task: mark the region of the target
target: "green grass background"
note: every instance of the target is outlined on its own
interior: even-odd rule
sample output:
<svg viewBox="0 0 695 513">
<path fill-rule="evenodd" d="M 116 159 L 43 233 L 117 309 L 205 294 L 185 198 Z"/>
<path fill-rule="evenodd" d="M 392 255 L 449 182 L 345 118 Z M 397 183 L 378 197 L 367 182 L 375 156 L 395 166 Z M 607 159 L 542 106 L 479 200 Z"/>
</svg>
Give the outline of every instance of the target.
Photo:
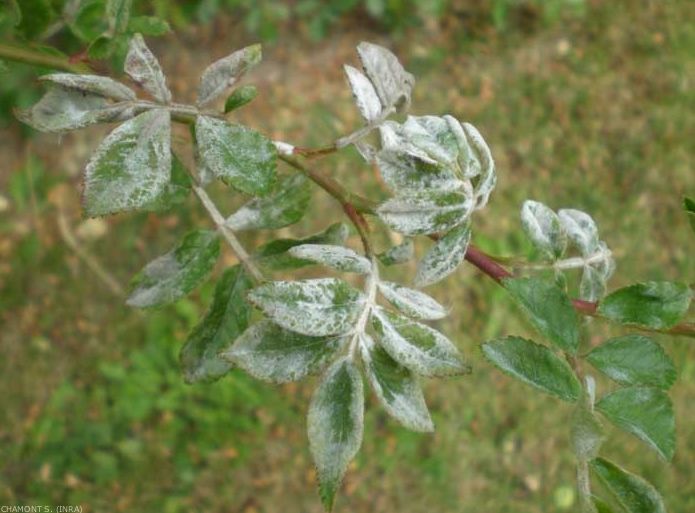
<svg viewBox="0 0 695 513">
<path fill-rule="evenodd" d="M 85 224 L 78 209 L 79 172 L 105 130 L 97 128 L 66 135 L 25 137 L 14 122 L 1 136 L 0 300 L 0 504 L 80 504 L 88 511 L 165 512 L 320 512 L 305 432 L 305 413 L 316 380 L 278 387 L 255 381 L 237 370 L 215 385 L 184 385 L 176 356 L 186 334 L 204 312 L 211 297 L 212 284 L 170 307 L 141 313 L 129 309 L 80 260 L 62 237 L 57 221 L 60 210 L 83 246 L 123 285 L 150 259 L 165 251 L 191 227 L 209 223 L 193 199 L 165 215 L 129 214 Z M 275 137 L 304 146 L 323 145 L 360 124 L 340 67 L 355 60 L 354 47 L 363 38 L 392 47 L 417 77 L 413 114 L 451 114 L 476 125 L 487 139 L 497 163 L 499 183 L 489 205 L 474 221 L 474 242 L 493 254 L 526 256 L 530 249 L 520 233 L 518 210 L 524 198 L 591 211 L 618 261 L 612 288 L 642 279 L 694 280 L 694 238 L 681 209 L 681 196 L 695 193 L 693 166 L 695 52 L 695 7 L 691 1 L 593 1 L 551 16 L 532 1 L 504 12 L 470 13 L 465 2 L 456 3 L 447 15 L 389 33 L 351 17 L 333 26 L 317 43 L 304 23 L 279 25 L 276 43 L 266 47 L 264 62 L 250 79 L 259 86 L 261 97 L 239 112 L 238 119 Z M 452 309 L 449 319 L 437 323 L 473 362 L 473 375 L 424 384 L 437 431 L 429 436 L 402 429 L 369 397 L 363 446 L 343 485 L 336 511 L 529 513 L 575 511 L 573 460 L 568 441 L 570 408 L 501 376 L 482 360 L 478 345 L 500 333 L 534 336 L 500 288 L 466 264 L 432 294 Z M 659 337 L 677 365 L 679 379 L 672 392 L 677 416 L 677 456 L 668 465 L 632 437 L 610 428 L 604 454 L 653 482 L 663 493 L 671 512 L 695 511 L 695 358 L 691 340 Z M 152 43 L 165 65 L 176 97 L 191 99 L 201 70 L 213 59 L 255 40 L 222 14 L 213 24 L 193 26 Z M 377 175 L 349 151 L 311 164 L 372 198 L 386 197 Z M 318 189 L 309 216 L 275 236 L 305 235 L 341 219 L 340 209 Z M 243 200 L 220 185 L 212 192 L 227 213 Z M 589 327 L 595 342 L 620 331 L 597 321 Z M 405 265 L 390 275 L 405 282 L 413 276 L 414 266 Z M 264 241 L 268 233 L 244 237 L 250 248 Z M 375 224 L 376 237 L 384 247 L 389 240 Z M 235 262 L 232 254 L 225 254 L 220 269 Z M 179 146 L 186 147 L 186 132 L 176 134 Z"/>
</svg>

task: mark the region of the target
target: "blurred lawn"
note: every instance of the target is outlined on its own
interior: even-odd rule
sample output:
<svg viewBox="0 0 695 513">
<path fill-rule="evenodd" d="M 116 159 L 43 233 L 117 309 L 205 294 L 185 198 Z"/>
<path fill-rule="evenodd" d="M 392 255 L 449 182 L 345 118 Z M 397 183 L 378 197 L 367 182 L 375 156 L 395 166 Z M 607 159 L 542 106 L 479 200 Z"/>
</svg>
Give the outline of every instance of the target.
<svg viewBox="0 0 695 513">
<path fill-rule="evenodd" d="M 123 215 L 98 223 L 81 221 L 78 205 L 79 171 L 101 136 L 98 128 L 57 137 L 21 139 L 17 126 L 2 132 L 0 243 L 0 390 L 0 504 L 82 504 L 86 511 L 171 512 L 320 512 L 305 434 L 305 413 L 314 383 L 271 387 L 236 371 L 216 385 L 183 385 L 176 356 L 185 335 L 204 311 L 213 291 L 210 285 L 169 308 L 141 313 L 128 309 L 77 257 L 62 235 L 57 220 L 61 211 L 78 240 L 121 284 L 191 228 L 208 222 L 193 200 L 167 215 Z M 573 207 L 591 211 L 619 261 L 614 287 L 645 278 L 694 281 L 693 238 L 680 209 L 681 195 L 695 193 L 693 166 L 695 49 L 695 6 L 686 0 L 667 2 L 589 1 L 586 12 L 546 23 L 532 11 L 519 13 L 514 30 L 496 31 L 478 27 L 464 15 L 408 30 L 394 41 L 353 24 L 339 26 L 319 45 L 294 36 L 293 27 L 281 29 L 278 45 L 266 48 L 264 64 L 252 75 L 262 96 L 239 113 L 240 119 L 280 139 L 307 146 L 324 144 L 360 123 L 340 71 L 343 62 L 354 62 L 354 44 L 365 38 L 394 47 L 418 78 L 413 114 L 451 114 L 474 123 L 486 137 L 498 164 L 499 184 L 489 206 L 475 222 L 475 243 L 496 254 L 523 255 L 530 249 L 519 233 L 518 209 L 526 197 L 557 207 Z M 531 334 L 500 289 L 466 265 L 433 293 L 453 314 L 440 324 L 476 366 L 473 376 L 426 383 L 426 393 L 437 429 L 434 435 L 413 434 L 399 427 L 369 398 L 364 445 L 338 499 L 337 511 L 535 512 L 574 511 L 574 467 L 568 444 L 569 408 L 534 394 L 497 373 L 482 361 L 477 345 L 485 339 L 502 333 Z M 662 337 L 662 343 L 677 362 L 680 378 L 673 392 L 678 421 L 678 451 L 672 465 L 667 465 L 632 438 L 613 430 L 605 453 L 660 487 L 672 512 L 695 511 L 695 364 L 695 349 L 689 340 Z M 200 71 L 208 61 L 250 41 L 219 22 L 153 43 L 170 73 L 175 96 L 191 98 Z M 316 161 L 314 165 L 373 198 L 386 195 L 375 174 L 351 154 Z M 310 234 L 341 218 L 339 208 L 317 190 L 311 216 L 280 236 Z M 213 192 L 229 212 L 240 202 L 221 186 Z M 618 331 L 597 322 L 591 336 L 606 337 Z M 394 274 L 407 281 L 415 266 L 405 266 Z M 246 242 L 252 246 L 263 240 L 250 235 Z"/>
</svg>

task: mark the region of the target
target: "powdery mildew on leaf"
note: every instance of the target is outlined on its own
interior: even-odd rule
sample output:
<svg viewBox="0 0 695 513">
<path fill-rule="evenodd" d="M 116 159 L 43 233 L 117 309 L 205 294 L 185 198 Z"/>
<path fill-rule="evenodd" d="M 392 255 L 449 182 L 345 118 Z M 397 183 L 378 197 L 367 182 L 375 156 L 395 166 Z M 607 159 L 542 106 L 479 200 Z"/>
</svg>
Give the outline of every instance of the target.
<svg viewBox="0 0 695 513">
<path fill-rule="evenodd" d="M 418 432 L 432 432 L 434 428 L 417 376 L 408 369 L 395 361 L 383 348 L 376 344 L 367 333 L 361 335 L 360 346 L 361 355 L 365 365 L 365 372 L 375 394 L 386 411 L 407 428 Z"/>
<path fill-rule="evenodd" d="M 414 244 L 412 238 L 407 238 L 404 242 L 392 247 L 378 255 L 377 256 L 382 265 L 388 266 L 405 263 L 414 257 Z"/>
<path fill-rule="evenodd" d="M 470 150 L 468 165 L 469 173 L 479 169 L 475 174 L 480 175 L 475 185 L 475 192 L 477 199 L 477 204 L 476 208 L 480 209 L 486 205 L 490 195 L 496 184 L 496 177 L 495 166 L 490 149 L 481 134 L 472 124 L 463 122 L 461 125 L 466 135 Z"/>
<path fill-rule="evenodd" d="M 525 232 L 535 247 L 550 258 L 555 259 L 562 256 L 566 248 L 567 240 L 567 236 L 556 213 L 544 204 L 530 200 L 524 202 L 521 211 L 521 216 L 522 226 Z"/>
<path fill-rule="evenodd" d="M 172 96 L 166 84 L 165 76 L 159 63 L 145 43 L 141 34 L 135 34 L 130 41 L 129 50 L 124 65 L 124 70 L 134 81 L 138 83 L 158 101 L 165 104 L 169 104 L 172 100 Z"/>
<path fill-rule="evenodd" d="M 318 337 L 304 335 L 286 330 L 268 320 L 263 320 L 248 329 L 234 342 L 233 346 L 220 355 L 225 359 L 234 363 L 256 378 L 276 383 L 283 383 L 300 380 L 308 375 L 321 371 L 344 345 L 346 339 L 340 336 Z"/>
<path fill-rule="evenodd" d="M 197 102 L 198 106 L 204 106 L 209 104 L 221 96 L 243 76 L 247 71 L 255 66 L 261 61 L 262 53 L 260 44 L 255 44 L 236 51 L 225 57 L 216 61 L 206 68 L 202 75 L 198 89 L 198 98 Z"/>
<path fill-rule="evenodd" d="M 308 181 L 304 175 L 294 174 L 281 180 L 270 195 L 253 199 L 238 210 L 227 219 L 225 224 L 233 230 L 238 231 L 260 229 L 278 229 L 296 223 L 302 218 L 308 207 L 311 195 Z"/>
<path fill-rule="evenodd" d="M 437 282 L 454 272 L 464 259 L 470 241 L 471 235 L 470 223 L 466 223 L 454 228 L 447 233 L 438 241 L 430 249 L 418 264 L 416 275 L 414 280 L 415 286 L 420 287 L 428 286 Z"/>
<path fill-rule="evenodd" d="M 352 249 L 340 246 L 325 244 L 304 244 L 290 249 L 289 254 L 297 258 L 304 259 L 344 272 L 349 272 L 363 274 L 368 274 L 371 269 L 371 265 L 368 259 L 358 254 Z"/>
<path fill-rule="evenodd" d="M 199 155 L 202 163 L 209 172 L 243 192 L 253 195 L 263 196 L 269 193 L 274 185 L 277 151 L 272 142 L 259 133 L 243 126 L 206 116 L 197 116 L 195 129 Z"/>
<path fill-rule="evenodd" d="M 359 371 L 351 359 L 344 358 L 335 362 L 326 372 L 319 386 L 314 393 L 309 409 L 308 418 L 308 435 L 311 451 L 317 470 L 320 494 L 324 507 L 328 510 L 332 509 L 335 494 L 339 487 L 348 465 L 360 448 L 363 434 L 364 408 L 364 393 L 362 380 Z"/>
<path fill-rule="evenodd" d="M 139 208 L 154 200 L 166 188 L 171 176 L 171 152 L 170 148 L 171 124 L 169 111 L 156 109 L 145 112 L 119 126 L 106 137 L 94 153 L 86 167 L 83 197 L 85 210 L 88 216 L 104 215 Z"/>
<path fill-rule="evenodd" d="M 377 208 L 377 215 L 392 229 L 407 235 L 428 234 L 446 231 L 464 222 L 469 216 L 471 212 L 471 201 L 464 193 L 457 192 L 424 191 L 395 197 L 386 201 Z"/>
<path fill-rule="evenodd" d="M 428 295 L 422 292 L 402 286 L 396 283 L 381 280 L 378 284 L 379 292 L 395 307 L 403 313 L 411 317 L 424 320 L 435 320 L 443 318 L 447 315 L 446 309 L 434 299 Z"/>
<path fill-rule="evenodd" d="M 396 193 L 413 193 L 425 190 L 451 191 L 461 189 L 464 184 L 456 176 L 450 168 L 434 163 L 429 163 L 410 154 L 393 149 L 386 149 L 376 153 L 376 162 L 384 182 Z"/>
<path fill-rule="evenodd" d="M 470 367 L 464 363 L 458 350 L 449 339 L 439 332 L 425 325 L 402 316 L 390 313 L 379 307 L 372 309 L 371 321 L 378 342 L 389 354 L 394 360 L 420 375 L 431 377 L 450 376 L 470 372 Z"/>
<path fill-rule="evenodd" d="M 366 74 L 374 86 L 383 106 L 387 108 L 393 106 L 400 112 L 406 110 L 410 104 L 411 92 L 415 80 L 412 74 L 406 71 L 392 52 L 380 46 L 366 42 L 361 42 L 357 47 L 357 51 Z"/>
<path fill-rule="evenodd" d="M 589 256 L 597 251 L 599 242 L 597 226 L 592 217 L 583 211 L 572 209 L 560 209 L 558 214 L 561 224 L 569 238 L 583 256 Z"/>
<path fill-rule="evenodd" d="M 367 123 L 371 123 L 378 119 L 382 111 L 382 105 L 375 89 L 373 85 L 365 75 L 355 68 L 346 64 L 344 68 L 355 102 L 361 114 Z"/>
<path fill-rule="evenodd" d="M 220 249 L 218 235 L 215 231 L 197 230 L 188 234 L 176 248 L 152 261 L 134 278 L 133 290 L 126 302 L 129 306 L 142 308 L 170 303 L 183 297 L 189 293 L 203 281 L 212 270 L 218 258 Z"/>
<path fill-rule="evenodd" d="M 364 305 L 365 300 L 364 295 L 343 281 L 335 278 L 318 279 L 298 281 L 277 281 L 264 284 L 252 290 L 248 296 L 249 300 L 260 309 L 272 320 L 285 329 L 310 336 L 321 336 L 347 334 L 353 328 L 356 320 Z"/>
<path fill-rule="evenodd" d="M 125 101 L 131 101 L 136 99 L 136 93 L 126 86 L 108 77 L 93 75 L 82 75 L 67 73 L 57 73 L 41 76 L 40 80 L 57 84 L 69 89 L 73 89 L 81 92 L 88 93 L 116 100 Z"/>
</svg>

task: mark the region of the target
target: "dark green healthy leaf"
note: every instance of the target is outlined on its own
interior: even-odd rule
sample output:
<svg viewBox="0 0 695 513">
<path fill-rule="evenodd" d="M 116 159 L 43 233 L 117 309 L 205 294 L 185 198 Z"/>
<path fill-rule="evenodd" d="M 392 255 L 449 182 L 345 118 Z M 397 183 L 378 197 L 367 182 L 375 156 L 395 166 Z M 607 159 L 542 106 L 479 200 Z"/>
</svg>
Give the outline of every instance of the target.
<svg viewBox="0 0 695 513">
<path fill-rule="evenodd" d="M 693 231 L 695 231 L 695 200 L 685 196 L 684 201 L 684 208 L 686 212 L 688 220 Z"/>
<path fill-rule="evenodd" d="M 365 299 L 364 295 L 343 281 L 335 278 L 325 278 L 299 281 L 276 281 L 267 283 L 253 289 L 248 295 L 249 300 L 272 320 L 282 327 L 291 331 L 310 336 L 321 336 L 346 334 L 351 330 L 364 306 Z"/>
<path fill-rule="evenodd" d="M 241 107 L 251 102 L 257 96 L 258 92 L 256 87 L 252 85 L 246 85 L 235 90 L 230 94 L 225 103 L 224 112 L 228 113 Z"/>
<path fill-rule="evenodd" d="M 666 513 L 666 508 L 658 491 L 649 483 L 642 478 L 630 473 L 611 462 L 602 458 L 597 458 L 591 462 L 591 468 L 619 504 L 624 508 L 627 513 Z"/>
<path fill-rule="evenodd" d="M 471 234 L 470 222 L 467 222 L 452 229 L 433 245 L 418 264 L 416 275 L 414 281 L 416 287 L 423 287 L 433 284 L 441 280 L 455 271 L 464 259 L 470 242 Z"/>
<path fill-rule="evenodd" d="M 324 507 L 330 511 L 334 502 L 334 498 L 349 464 L 360 448 L 363 434 L 364 406 L 364 394 L 361 376 L 353 361 L 348 358 L 343 358 L 334 363 L 326 372 L 321 383 L 313 395 L 308 414 L 308 434 L 311 452 L 317 469 L 320 495 Z"/>
<path fill-rule="evenodd" d="M 521 216 L 522 226 L 526 234 L 533 244 L 535 248 L 550 258 L 555 259 L 559 258 L 564 254 L 567 244 L 567 235 L 561 224 L 560 219 L 556 213 L 544 204 L 530 200 L 524 202 L 521 211 Z"/>
<path fill-rule="evenodd" d="M 408 238 L 402 243 L 392 247 L 376 256 L 383 266 L 389 266 L 404 263 L 412 259 L 414 255 L 414 244 L 412 239 Z"/>
<path fill-rule="evenodd" d="M 566 401 L 573 402 L 580 398 L 581 386 L 574 373 L 567 363 L 547 347 L 519 337 L 512 336 L 487 342 L 482 345 L 483 353 L 489 361 L 505 373 L 541 390 Z"/>
<path fill-rule="evenodd" d="M 289 269 L 295 269 L 310 265 L 315 265 L 313 261 L 295 257 L 289 254 L 288 250 L 299 245 L 310 244 L 324 244 L 343 245 L 345 242 L 349 233 L 349 229 L 347 225 L 343 223 L 335 223 L 322 232 L 303 239 L 278 239 L 270 242 L 258 248 L 253 258 L 263 267 L 270 270 Z"/>
<path fill-rule="evenodd" d="M 579 324 L 578 317 L 569 298 L 564 291 L 554 283 L 537 278 L 503 279 L 503 284 L 537 330 L 559 348 L 574 354 L 577 350 L 579 342 Z"/>
<path fill-rule="evenodd" d="M 470 366 L 464 362 L 460 353 L 450 340 L 442 334 L 428 326 L 377 307 L 372 311 L 371 320 L 378 343 L 388 352 L 390 356 L 400 364 L 420 375 L 430 377 L 440 377 L 470 373 Z"/>
<path fill-rule="evenodd" d="M 306 212 L 311 196 L 308 180 L 302 174 L 295 174 L 283 178 L 275 187 L 270 195 L 260 198 L 255 198 L 240 208 L 226 220 L 226 225 L 235 231 L 263 229 L 278 229 L 298 222 Z"/>
<path fill-rule="evenodd" d="M 607 502 L 600 498 L 592 495 L 593 504 L 596 509 L 596 513 L 619 513 L 611 507 Z M 622 513 L 624 512 L 619 512 Z"/>
<path fill-rule="evenodd" d="M 152 16 L 136 16 L 131 18 L 128 27 L 130 32 L 139 33 L 147 36 L 151 36 L 155 37 L 164 35 L 172 31 L 168 22 L 160 18 Z"/>
<path fill-rule="evenodd" d="M 106 59 L 112 55 L 116 46 L 114 39 L 109 34 L 102 34 L 91 42 L 87 50 L 88 57 L 93 60 L 102 60 Z"/>
<path fill-rule="evenodd" d="M 125 32 L 128 28 L 130 16 L 132 0 L 107 0 L 106 7 L 106 15 L 109 22 L 109 30 L 112 35 L 121 34 Z"/>
<path fill-rule="evenodd" d="M 669 460 L 673 457 L 675 449 L 675 420 L 671 400 L 665 392 L 656 388 L 640 387 L 628 387 L 619 389 L 603 397 L 596 405 L 596 409 L 604 415 L 618 427 L 635 435 L 657 451 L 664 459 Z"/>
<path fill-rule="evenodd" d="M 141 308 L 160 305 L 173 302 L 185 296 L 200 284 L 211 272 L 218 258 L 220 249 L 218 235 L 215 231 L 197 230 L 186 235 L 182 241 L 176 248 L 152 261 L 133 279 L 133 290 L 127 301 L 128 305 Z"/>
<path fill-rule="evenodd" d="M 383 222 L 395 231 L 408 235 L 427 234 L 446 231 L 464 222 L 470 215 L 472 206 L 471 201 L 464 193 L 460 192 L 425 191 L 395 197 L 386 201 L 377 208 L 377 213 Z"/>
<path fill-rule="evenodd" d="M 232 364 L 218 355 L 219 351 L 240 336 L 248 327 L 251 309 L 246 300 L 246 293 L 254 284 L 240 264 L 226 270 L 217 282 L 212 303 L 205 316 L 189 335 L 187 340 L 180 353 L 180 359 L 185 381 L 189 383 L 213 381 L 223 376 L 232 368 Z"/>
<path fill-rule="evenodd" d="M 172 96 L 166 84 L 166 80 L 160 64 L 145 43 L 143 37 L 139 34 L 135 34 L 130 41 L 128 52 L 124 65 L 124 70 L 135 82 L 139 84 L 157 100 L 162 103 L 169 104 L 172 100 Z"/>
<path fill-rule="evenodd" d="M 286 330 L 268 320 L 263 320 L 247 330 L 234 342 L 233 346 L 221 354 L 222 358 L 237 365 L 256 378 L 276 383 L 283 383 L 301 380 L 306 376 L 322 370 L 343 346 L 346 339 L 340 336 L 320 337 L 307 336 Z"/>
<path fill-rule="evenodd" d="M 687 313 L 693 293 L 687 284 L 671 282 L 646 282 L 632 285 L 620 289 L 609 294 L 603 301 L 599 303 L 598 312 L 607 318 L 623 324 L 632 324 L 657 329 L 667 329 L 674 326 Z"/>
<path fill-rule="evenodd" d="M 417 377 L 407 368 L 398 363 L 380 346 L 374 343 L 370 336 L 365 333 L 361 336 L 360 347 L 367 377 L 377 397 L 388 413 L 409 429 L 421 432 L 432 432 L 434 428 Z"/>
<path fill-rule="evenodd" d="M 21 0 L 20 5 L 21 11 L 21 15 L 18 20 L 18 30 L 26 39 L 31 40 L 36 39 L 49 25 L 55 16 L 55 12 L 53 8 L 50 0 Z"/>
<path fill-rule="evenodd" d="M 664 389 L 670 388 L 676 380 L 676 371 L 673 362 L 658 343 L 645 336 L 633 334 L 611 339 L 591 351 L 586 358 L 593 366 L 614 380 L 623 384 L 652 386 Z"/>
<path fill-rule="evenodd" d="M 243 192 L 253 195 L 263 196 L 271 192 L 275 181 L 275 175 L 277 152 L 272 142 L 257 132 L 243 126 L 229 123 L 225 121 L 205 116 L 198 116 L 195 129 L 200 157 L 205 168 L 219 178 Z"/>
<path fill-rule="evenodd" d="M 206 68 L 201 77 L 200 84 L 198 90 L 198 96 L 197 105 L 204 106 L 209 104 L 222 95 L 232 86 L 250 69 L 257 65 L 262 59 L 261 44 L 255 44 L 236 51 L 229 55 L 215 62 Z"/>
<path fill-rule="evenodd" d="M 170 148 L 171 126 L 169 112 L 163 109 L 147 111 L 124 123 L 109 134 L 93 154 L 86 168 L 83 197 L 84 207 L 88 216 L 97 216 L 141 208 L 151 203 L 165 191 L 171 177 L 171 152 Z"/>
</svg>

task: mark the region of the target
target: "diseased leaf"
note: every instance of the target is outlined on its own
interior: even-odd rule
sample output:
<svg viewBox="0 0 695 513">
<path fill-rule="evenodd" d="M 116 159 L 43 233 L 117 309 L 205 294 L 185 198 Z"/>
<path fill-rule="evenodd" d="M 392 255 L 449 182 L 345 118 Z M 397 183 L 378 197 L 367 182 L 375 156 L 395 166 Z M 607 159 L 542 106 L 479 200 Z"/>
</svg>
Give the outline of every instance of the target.
<svg viewBox="0 0 695 513">
<path fill-rule="evenodd" d="M 415 375 L 407 368 L 398 363 L 380 346 L 376 344 L 367 333 L 361 335 L 360 346 L 362 358 L 365 364 L 365 373 L 377 397 L 388 413 L 409 429 L 421 432 L 432 432 L 434 428 L 423 395 L 421 387 Z"/>
<path fill-rule="evenodd" d="M 344 68 L 355 102 L 363 118 L 369 123 L 378 119 L 382 111 L 382 106 L 376 91 L 374 87 L 367 77 L 358 70 L 351 66 L 345 64 Z"/>
<path fill-rule="evenodd" d="M 402 243 L 392 247 L 376 256 L 383 266 L 389 266 L 404 263 L 412 259 L 414 255 L 414 244 L 412 239 L 408 238 Z"/>
<path fill-rule="evenodd" d="M 125 61 L 124 70 L 133 80 L 139 84 L 158 101 L 165 104 L 169 104 L 172 100 L 172 96 L 166 84 L 165 76 L 157 59 L 146 45 L 141 34 L 136 34 L 130 39 L 129 49 Z"/>
<path fill-rule="evenodd" d="M 346 334 L 352 329 L 364 305 L 365 297 L 358 291 L 343 281 L 335 278 L 324 278 L 299 281 L 276 281 L 267 283 L 253 289 L 248 296 L 249 300 L 266 314 L 269 318 L 282 327 L 291 331 L 310 336 L 321 336 Z"/>
<path fill-rule="evenodd" d="M 228 113 L 241 107 L 251 102 L 257 96 L 258 92 L 256 87 L 252 85 L 247 85 L 234 90 L 230 95 L 225 102 L 224 112 Z"/>
<path fill-rule="evenodd" d="M 109 30 L 112 35 L 124 33 L 128 28 L 130 16 L 132 0 L 107 0 L 106 5 L 106 16 L 109 23 Z"/>
<path fill-rule="evenodd" d="M 262 60 L 262 52 L 260 44 L 255 44 L 236 51 L 229 55 L 213 63 L 203 72 L 198 89 L 198 98 L 197 102 L 198 106 L 206 106 L 226 93 L 227 90 L 231 87 L 250 69 L 257 65 Z"/>
<path fill-rule="evenodd" d="M 411 317 L 424 320 L 434 320 L 444 318 L 447 314 L 446 309 L 430 296 L 422 292 L 402 286 L 396 283 L 384 281 L 378 282 L 378 289 L 391 304 L 403 313 Z"/>
<path fill-rule="evenodd" d="M 191 191 L 191 180 L 187 170 L 179 158 L 172 152 L 171 178 L 160 194 L 140 208 L 144 210 L 156 212 L 165 212 L 186 200 Z"/>
<path fill-rule="evenodd" d="M 222 358 L 237 365 L 256 378 L 276 383 L 283 383 L 301 380 L 306 376 L 322 370 L 343 346 L 346 338 L 340 336 L 318 337 L 303 335 L 286 330 L 268 320 L 263 320 L 248 329 L 236 340 L 232 346 L 221 354 Z"/>
<path fill-rule="evenodd" d="M 416 287 L 424 287 L 435 283 L 454 272 L 464 259 L 469 245 L 471 234 L 470 223 L 464 223 L 452 229 L 439 240 L 430 249 L 419 263 L 414 281 Z"/>
<path fill-rule="evenodd" d="M 308 434 L 311 451 L 317 470 L 321 500 L 326 510 L 331 511 L 335 496 L 349 463 L 359 450 L 362 441 L 364 414 L 364 394 L 361 376 L 353 361 L 347 358 L 343 358 L 334 363 L 326 372 L 319 386 L 313 395 L 308 414 Z"/>
<path fill-rule="evenodd" d="M 377 208 L 377 213 L 382 221 L 395 231 L 408 235 L 427 234 L 446 231 L 466 221 L 471 213 L 471 203 L 462 192 L 454 192 L 425 191 L 391 198 Z"/>
<path fill-rule="evenodd" d="M 582 211 L 573 209 L 563 209 L 558 211 L 558 215 L 562 226 L 570 239 L 584 257 L 589 256 L 597 252 L 599 248 L 598 229 L 594 221 L 591 216 Z"/>
<path fill-rule="evenodd" d="M 483 353 L 488 360 L 502 371 L 532 386 L 566 401 L 573 402 L 578 400 L 581 390 L 581 386 L 570 366 L 547 347 L 519 337 L 508 337 L 486 342 L 482 345 Z"/>
<path fill-rule="evenodd" d="M 417 193 L 425 190 L 429 191 L 438 190 L 444 192 L 459 189 L 463 186 L 463 182 L 458 179 L 451 168 L 437 163 L 430 163 L 408 153 L 392 149 L 383 149 L 376 154 L 376 162 L 383 180 L 390 189 L 397 193 Z"/>
<path fill-rule="evenodd" d="M 475 193 L 477 200 L 477 204 L 476 208 L 481 208 L 487 204 L 490 195 L 495 186 L 497 181 L 494 161 L 490 149 L 479 131 L 471 123 L 462 123 L 461 125 L 467 137 L 469 151 L 466 156 L 468 163 L 464 168 L 467 173 L 478 177 L 475 186 Z"/>
<path fill-rule="evenodd" d="M 136 99 L 135 92 L 124 85 L 108 77 L 93 75 L 82 75 L 67 73 L 55 73 L 40 77 L 40 80 L 59 85 L 66 89 L 69 89 L 122 101 L 131 101 Z"/>
<path fill-rule="evenodd" d="M 574 449 L 574 453 L 579 460 L 588 461 L 596 457 L 605 437 L 603 426 L 589 406 L 580 401 L 575 410 L 572 417 L 571 432 L 572 444 Z"/>
<path fill-rule="evenodd" d="M 583 268 L 580 284 L 580 298 L 583 300 L 594 302 L 602 298 L 606 292 L 606 280 L 602 273 L 594 267 L 590 265 L 585 265 Z"/>
<path fill-rule="evenodd" d="M 579 324 L 578 317 L 569 298 L 563 290 L 553 283 L 536 278 L 503 279 L 503 284 L 537 330 L 559 348 L 574 354 L 577 350 L 579 342 Z"/>
<path fill-rule="evenodd" d="M 168 22 L 160 18 L 153 16 L 135 16 L 130 19 L 128 30 L 132 32 L 140 33 L 146 36 L 151 36 L 155 37 L 162 36 L 172 31 Z"/>
<path fill-rule="evenodd" d="M 687 313 L 693 293 L 687 284 L 671 282 L 646 282 L 628 286 L 613 292 L 599 303 L 598 313 L 611 320 L 624 324 L 632 324 L 657 329 L 667 329 L 674 326 Z"/>
<path fill-rule="evenodd" d="M 543 204 L 535 201 L 528 200 L 524 202 L 521 211 L 521 218 L 524 231 L 537 249 L 552 259 L 560 258 L 565 252 L 567 241 L 567 236 L 556 213 Z"/>
<path fill-rule="evenodd" d="M 306 212 L 311 196 L 308 180 L 302 174 L 295 174 L 283 178 L 269 195 L 261 198 L 255 198 L 243 206 L 228 218 L 225 224 L 235 231 L 263 229 L 278 229 L 298 222 Z"/>
<path fill-rule="evenodd" d="M 205 168 L 217 177 L 241 191 L 251 195 L 264 196 L 270 192 L 275 182 L 275 175 L 277 152 L 273 143 L 259 133 L 241 125 L 232 124 L 220 119 L 203 116 L 197 116 L 195 129 L 200 157 Z"/>
<path fill-rule="evenodd" d="M 246 292 L 252 287 L 253 283 L 240 264 L 226 270 L 217 282 L 212 303 L 208 311 L 198 325 L 193 329 L 181 351 L 180 358 L 185 381 L 189 383 L 213 381 L 223 376 L 232 368 L 232 364 L 218 355 L 219 351 L 242 334 L 248 326 L 251 309 L 245 298 Z"/>
<path fill-rule="evenodd" d="M 297 258 L 289 254 L 288 250 L 293 247 L 305 244 L 324 244 L 343 245 L 346 241 L 349 233 L 349 229 L 347 225 L 343 223 L 335 223 L 322 232 L 310 236 L 303 239 L 279 239 L 271 241 L 259 247 L 254 255 L 254 259 L 263 267 L 270 270 L 289 269 L 295 269 L 314 264 L 314 262 L 309 260 Z"/>
<path fill-rule="evenodd" d="M 438 377 L 469 373 L 471 368 L 464 362 L 458 350 L 449 339 L 439 332 L 425 325 L 377 307 L 372 310 L 371 321 L 377 341 L 388 353 L 394 360 L 418 374 L 429 377 Z"/>
<path fill-rule="evenodd" d="M 161 305 L 173 302 L 187 295 L 201 283 L 211 272 L 218 258 L 220 249 L 218 235 L 215 231 L 198 230 L 188 233 L 179 245 L 174 249 L 150 262 L 133 280 L 133 289 L 126 303 L 131 306 L 140 308 Z"/>
<path fill-rule="evenodd" d="M 84 207 L 88 216 L 105 215 L 145 207 L 158 198 L 166 189 L 171 177 L 171 125 L 169 111 L 156 109 L 145 112 L 119 126 L 106 137 L 94 153 L 86 167 L 83 196 Z"/>
<path fill-rule="evenodd" d="M 600 479 L 607 489 L 627 513 L 666 513 L 666 508 L 658 491 L 649 483 L 642 478 L 630 473 L 604 458 L 596 458 L 591 463 L 591 469 Z"/>
<path fill-rule="evenodd" d="M 675 421 L 671 401 L 667 394 L 661 390 L 655 388 L 641 387 L 628 387 L 619 389 L 603 397 L 596 405 L 596 409 L 608 418 L 614 424 L 624 430 L 632 433 L 658 452 L 664 459 L 671 460 L 675 450 Z"/>
<path fill-rule="evenodd" d="M 357 47 L 358 54 L 366 75 L 372 83 L 382 104 L 385 108 L 394 107 L 399 113 L 409 109 L 412 88 L 415 80 L 411 73 L 406 72 L 394 54 L 381 46 L 366 42 L 361 42 Z"/>
<path fill-rule="evenodd" d="M 614 380 L 623 384 L 653 386 L 658 388 L 667 389 L 673 385 L 676 379 L 676 370 L 672 361 L 660 345 L 646 336 L 632 334 L 611 339 L 591 351 L 586 358 L 593 366 Z"/>
<path fill-rule="evenodd" d="M 297 258 L 314 262 L 344 272 L 350 272 L 364 274 L 368 274 L 371 270 L 371 265 L 369 260 L 361 256 L 351 249 L 346 247 L 328 244 L 305 244 L 288 249 L 289 254 Z"/>
</svg>

